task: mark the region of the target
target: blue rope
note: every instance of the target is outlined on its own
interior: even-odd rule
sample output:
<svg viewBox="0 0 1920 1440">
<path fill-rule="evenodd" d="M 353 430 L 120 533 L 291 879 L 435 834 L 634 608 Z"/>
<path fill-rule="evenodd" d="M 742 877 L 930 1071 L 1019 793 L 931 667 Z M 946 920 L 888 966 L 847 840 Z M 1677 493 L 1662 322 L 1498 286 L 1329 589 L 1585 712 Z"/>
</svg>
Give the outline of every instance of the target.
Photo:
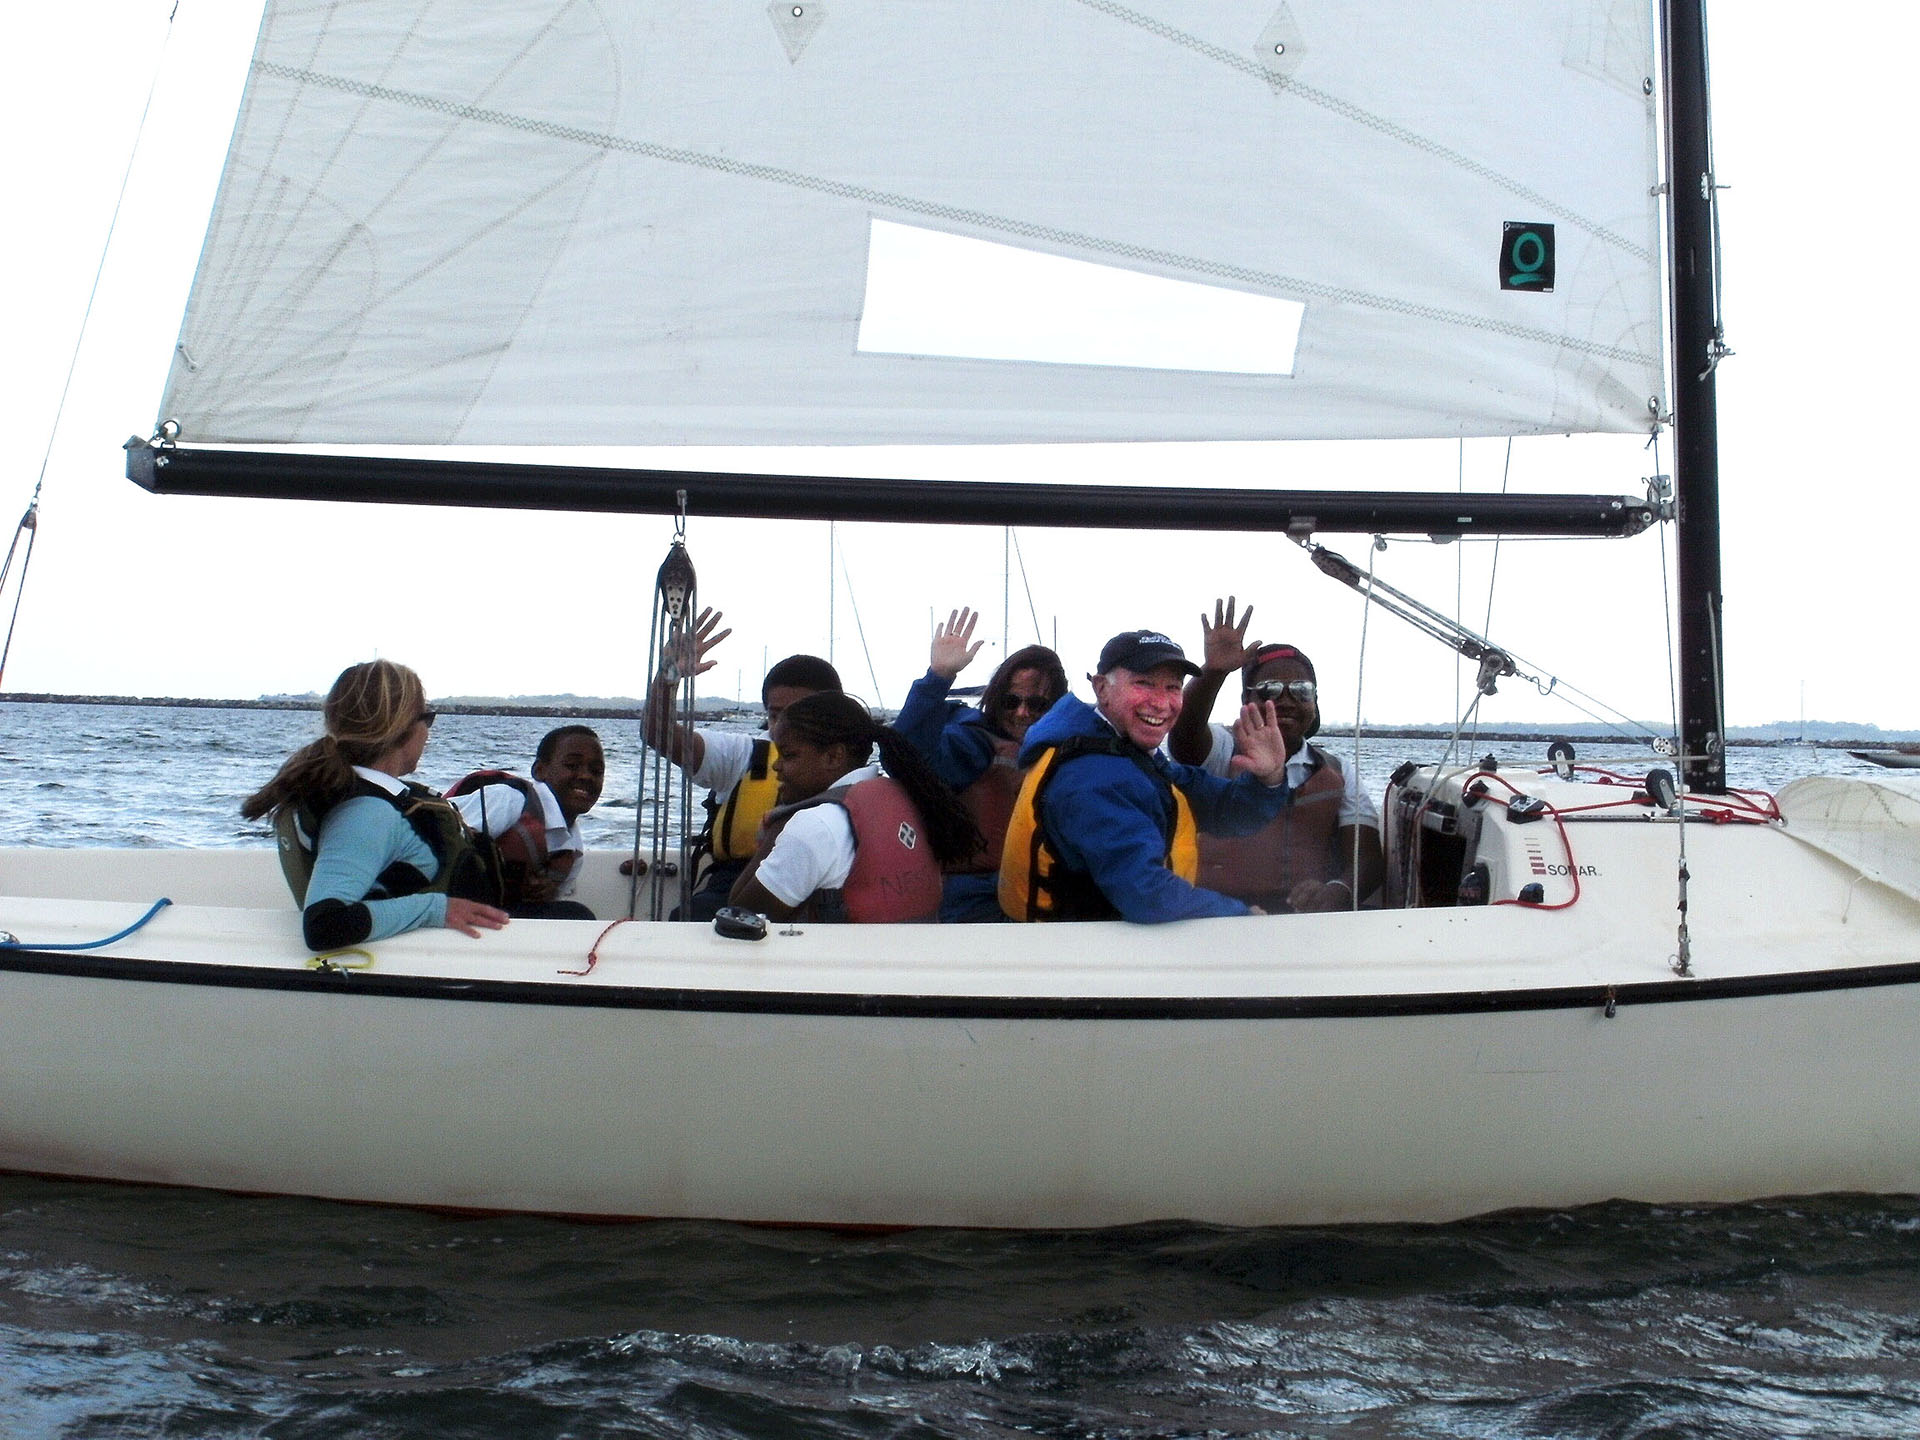
<svg viewBox="0 0 1920 1440">
<path fill-rule="evenodd" d="M 50 951 L 78 951 L 100 948 L 114 943 L 139 930 L 152 920 L 159 911 L 173 903 L 170 898 L 161 897 L 141 918 L 118 933 L 97 941 L 59 944 L 34 944 L 10 938 L 0 941 L 0 951 L 21 950 Z"/>
</svg>

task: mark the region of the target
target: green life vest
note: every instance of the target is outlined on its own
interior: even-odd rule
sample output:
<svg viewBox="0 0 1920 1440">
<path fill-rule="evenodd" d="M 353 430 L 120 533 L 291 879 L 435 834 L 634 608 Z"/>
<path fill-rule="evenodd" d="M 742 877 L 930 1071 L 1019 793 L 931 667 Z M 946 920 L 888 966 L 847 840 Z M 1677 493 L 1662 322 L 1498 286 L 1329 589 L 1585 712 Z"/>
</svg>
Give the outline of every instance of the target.
<svg viewBox="0 0 1920 1440">
<path fill-rule="evenodd" d="M 500 859 L 491 840 L 472 831 L 452 803 L 425 786 L 403 781 L 404 793 L 397 795 L 358 776 L 354 788 L 344 799 L 365 795 L 383 800 L 395 807 L 439 862 L 431 879 L 412 866 L 397 861 L 376 877 L 373 899 L 421 893 L 443 893 L 498 906 L 503 899 Z M 304 907 L 316 856 L 321 826 L 330 807 L 319 809 L 304 801 L 281 805 L 273 817 L 281 868 L 297 905 Z"/>
</svg>

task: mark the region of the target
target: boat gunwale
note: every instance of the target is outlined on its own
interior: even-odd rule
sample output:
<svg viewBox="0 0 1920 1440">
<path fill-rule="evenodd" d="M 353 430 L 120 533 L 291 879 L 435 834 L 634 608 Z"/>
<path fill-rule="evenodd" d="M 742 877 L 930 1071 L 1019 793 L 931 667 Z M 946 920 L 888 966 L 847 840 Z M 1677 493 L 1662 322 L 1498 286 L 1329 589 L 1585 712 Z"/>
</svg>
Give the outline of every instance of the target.
<svg viewBox="0 0 1920 1440">
<path fill-rule="evenodd" d="M 75 955 L 24 948 L 0 952 L 0 973 L 395 999 L 420 999 L 689 1013 L 756 1014 L 878 1019 L 1209 1021 L 1379 1018 L 1592 1008 L 1612 1014 L 1620 1008 L 1920 984 L 1920 962 L 1665 980 L 1501 989 L 1329 995 L 1160 996 L 1032 996 L 826 992 L 554 983 L 411 975 L 381 975 L 339 968 L 289 970 L 128 957 Z"/>
</svg>

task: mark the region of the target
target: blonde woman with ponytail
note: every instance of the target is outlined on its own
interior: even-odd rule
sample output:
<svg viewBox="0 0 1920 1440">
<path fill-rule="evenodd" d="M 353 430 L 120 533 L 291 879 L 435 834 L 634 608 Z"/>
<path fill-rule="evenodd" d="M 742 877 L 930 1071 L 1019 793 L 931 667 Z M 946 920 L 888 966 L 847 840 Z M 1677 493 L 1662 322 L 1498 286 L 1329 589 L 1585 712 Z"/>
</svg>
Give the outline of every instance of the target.
<svg viewBox="0 0 1920 1440">
<path fill-rule="evenodd" d="M 389 660 L 350 665 L 337 679 L 324 702 L 325 735 L 291 755 L 271 781 L 241 804 L 246 819 L 272 816 L 281 843 L 283 864 L 303 910 L 304 941 L 316 952 L 335 950 L 422 927 L 444 926 L 474 937 L 507 924 L 508 914 L 498 906 L 497 876 L 486 866 L 453 805 L 426 788 L 401 779 L 417 769 L 435 716 L 416 673 Z"/>
</svg>

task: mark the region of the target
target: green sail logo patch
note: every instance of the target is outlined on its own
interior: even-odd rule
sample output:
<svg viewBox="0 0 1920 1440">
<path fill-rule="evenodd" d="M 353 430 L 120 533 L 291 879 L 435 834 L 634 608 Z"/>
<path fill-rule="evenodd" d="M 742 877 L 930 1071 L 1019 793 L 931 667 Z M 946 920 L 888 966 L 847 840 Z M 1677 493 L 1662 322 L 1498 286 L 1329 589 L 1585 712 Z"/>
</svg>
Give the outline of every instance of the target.
<svg viewBox="0 0 1920 1440">
<path fill-rule="evenodd" d="M 1500 259 L 1500 285 L 1503 290 L 1528 290 L 1544 293 L 1552 292 L 1554 285 L 1554 227 L 1551 223 L 1504 222 Z"/>
</svg>

